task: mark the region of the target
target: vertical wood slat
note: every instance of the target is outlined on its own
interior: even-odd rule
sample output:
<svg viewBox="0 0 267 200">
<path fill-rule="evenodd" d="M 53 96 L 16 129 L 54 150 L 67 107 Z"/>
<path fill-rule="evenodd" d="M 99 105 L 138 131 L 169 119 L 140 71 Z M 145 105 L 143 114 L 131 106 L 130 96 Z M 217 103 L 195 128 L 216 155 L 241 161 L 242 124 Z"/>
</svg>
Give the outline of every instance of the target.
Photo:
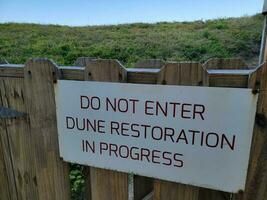
<svg viewBox="0 0 267 200">
<path fill-rule="evenodd" d="M 134 191 L 133 197 L 134 195 L 134 200 L 141 200 L 146 197 L 149 193 L 153 192 L 153 185 L 154 179 L 152 178 L 136 175 L 134 175 L 133 184 Z M 158 59 L 151 59 L 147 60 L 141 60 L 134 64 L 134 67 L 137 68 L 145 68 L 158 69 L 162 68 L 165 64 L 166 63 L 162 60 Z M 134 76 L 138 76 L 140 77 L 140 81 L 136 82 L 135 80 L 135 83 L 145 83 L 145 77 L 139 74 L 139 75 L 134 74 L 136 75 Z M 156 84 L 157 80 L 155 77 L 155 82 L 152 83 L 155 84 Z M 131 83 L 131 79 L 130 81 L 129 78 L 127 82 Z"/>
<path fill-rule="evenodd" d="M 11 158 L 10 153 L 11 155 L 7 137 L 8 133 L 7 132 L 7 128 L 6 123 L 4 119 L 0 119 L 0 181 L 1 185 L 0 190 L 0 200 L 15 200 L 17 199 L 17 195 L 14 178 L 13 167 Z M 2 89 L 3 85 L 2 80 L 1 81 L 0 86 Z M 2 105 L 2 99 L 1 97 L 0 101 L 1 107 Z"/>
<path fill-rule="evenodd" d="M 86 166 L 84 166 L 83 172 L 85 180 L 85 198 L 86 200 L 90 200 L 92 199 L 91 182 L 91 178 L 90 167 Z M 80 57 L 78 58 L 77 58 L 74 64 L 81 67 L 85 67 L 87 64 L 93 60 L 93 58 L 87 57 Z M 82 80 L 85 80 L 85 76 L 84 75 L 83 77 Z M 84 72 L 83 71 L 83 76 L 84 74 Z"/>
<path fill-rule="evenodd" d="M 206 69 L 245 69 L 248 67 L 247 66 L 242 60 L 238 59 L 212 59 L 208 61 L 202 66 Z M 228 193 L 214 190 L 202 188 L 200 188 L 199 195 L 199 200 L 205 200 L 209 199 L 216 200 L 221 200 L 230 199 L 232 194 Z M 204 84 L 205 86 L 214 87 L 223 87 L 228 86 L 228 82 L 232 79 L 232 77 L 226 75 L 219 79 L 215 76 L 212 76 L 207 73 L 203 76 L 207 77 L 203 79 L 207 79 L 206 83 Z M 248 81 L 235 83 L 236 82 L 232 81 L 231 85 L 235 85 L 235 87 L 247 87 L 247 82 Z"/>
<path fill-rule="evenodd" d="M 29 117 L 30 133 L 32 140 L 32 148 L 35 154 L 36 174 L 36 183 L 38 187 L 38 195 L 40 200 L 66 200 L 70 199 L 70 195 L 68 171 L 68 163 L 64 163 L 60 158 L 59 153 L 56 120 L 56 107 L 55 103 L 53 82 L 58 71 L 56 65 L 48 59 L 31 59 L 26 64 L 24 68 L 25 99 L 26 106 Z"/>
<path fill-rule="evenodd" d="M 0 118 L 0 183 L 2 183 L 1 187 L 0 188 L 0 200 L 6 200 L 15 199 L 17 198 L 16 194 L 16 190 L 14 187 L 14 183 L 12 189 L 9 188 L 12 186 L 12 180 L 14 180 L 13 176 L 14 176 L 13 172 L 7 167 L 10 166 L 11 162 L 9 155 L 10 155 L 9 150 L 9 146 L 6 139 L 7 133 L 5 120 Z M 2 97 L 3 92 L 0 90 L 0 106 L 3 106 Z M 8 64 L 5 60 L 0 58 L 0 64 Z M 2 79 L 0 82 L 0 89 L 4 86 Z M 11 198 L 12 194 L 16 196 Z M 10 180 L 10 174 L 11 176 L 11 181 Z M 15 194 L 14 193 L 15 190 Z"/>
<path fill-rule="evenodd" d="M 7 177 L 8 175 L 8 174 L 5 161 L 3 150 L 4 149 L 2 145 L 2 141 L 0 139 L 0 181 L 1 185 L 0 190 L 0 200 L 9 200 L 11 199 L 10 194 L 11 196 L 10 190 L 9 188 L 10 184 Z M 4 124 L 2 124 L 3 120 L 0 120 L 0 132 L 1 134 L 5 134 Z M 14 197 L 13 199 L 15 199 Z"/>
<path fill-rule="evenodd" d="M 128 200 L 128 174 L 114 171 L 90 167 L 91 192 L 92 200 Z M 127 72 L 125 68 L 116 60 L 93 60 L 89 62 L 85 68 L 84 80 L 96 81 L 109 82 L 127 82 Z"/>
<path fill-rule="evenodd" d="M 194 86 L 201 85 L 203 82 L 202 77 L 205 72 L 202 68 L 201 63 L 167 63 L 162 69 L 159 74 L 158 79 L 158 84 L 174 85 L 183 85 Z M 172 200 L 197 200 L 198 198 L 199 189 L 197 187 L 186 185 L 158 180 L 154 180 L 154 194 L 153 199 L 156 200 L 167 200 L 165 199 Z"/>
<path fill-rule="evenodd" d="M 15 118 L 5 120 L 6 125 L 6 139 L 7 145 L 3 146 L 7 151 L 8 148 L 10 153 L 9 158 L 11 161 L 12 166 L 8 166 L 10 167 L 9 171 L 13 173 L 14 183 L 10 185 L 13 189 L 12 195 L 17 195 L 17 199 L 21 199 L 25 200 L 30 199 L 38 199 L 37 194 L 37 188 L 35 182 L 35 170 L 33 161 L 33 157 L 31 145 L 31 139 L 29 133 L 29 128 L 28 123 L 27 116 Z M 8 108 L 11 108 L 20 112 L 26 112 L 25 108 L 24 95 L 24 83 L 22 78 L 1 78 L 1 85 L 0 89 L 1 93 L 2 105 Z M 16 193 L 14 191 L 15 189 Z"/>
<path fill-rule="evenodd" d="M 234 200 L 263 200 L 267 199 L 267 147 L 267 87 L 267 63 L 263 63 L 253 74 L 250 75 L 249 83 L 249 87 L 255 89 L 259 89 L 259 94 L 256 115 L 256 119 L 254 127 L 253 137 L 250 156 L 250 160 L 247 179 L 245 191 L 241 193 L 234 196 Z"/>
</svg>

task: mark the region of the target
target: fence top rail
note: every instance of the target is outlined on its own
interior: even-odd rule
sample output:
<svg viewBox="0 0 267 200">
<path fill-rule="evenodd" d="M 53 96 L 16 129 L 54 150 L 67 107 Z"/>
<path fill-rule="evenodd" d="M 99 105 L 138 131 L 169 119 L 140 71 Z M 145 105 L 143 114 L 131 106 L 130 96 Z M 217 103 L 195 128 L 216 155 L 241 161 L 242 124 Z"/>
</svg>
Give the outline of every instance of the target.
<svg viewBox="0 0 267 200">
<path fill-rule="evenodd" d="M 208 74 L 215 75 L 243 75 L 245 76 L 250 74 L 254 72 L 256 68 L 251 68 L 249 69 L 207 69 Z M 157 73 L 162 69 L 156 68 L 158 69 L 152 68 L 126 68 L 127 72 L 132 73 L 149 73 L 147 74 L 154 73 L 152 74 Z M 6 71 L 4 70 L 13 70 L 22 71 L 24 66 L 24 64 L 0 64 L 0 69 L 2 73 Z M 84 71 L 85 67 L 77 66 L 58 66 L 59 69 L 64 71 L 65 70 L 71 70 Z"/>
<path fill-rule="evenodd" d="M 207 74 L 213 74 L 217 75 L 216 74 L 220 75 L 224 74 L 222 75 L 248 75 L 255 71 L 255 69 L 225 69 L 227 70 L 221 69 L 210 69 L 206 71 L 209 73 Z"/>
</svg>

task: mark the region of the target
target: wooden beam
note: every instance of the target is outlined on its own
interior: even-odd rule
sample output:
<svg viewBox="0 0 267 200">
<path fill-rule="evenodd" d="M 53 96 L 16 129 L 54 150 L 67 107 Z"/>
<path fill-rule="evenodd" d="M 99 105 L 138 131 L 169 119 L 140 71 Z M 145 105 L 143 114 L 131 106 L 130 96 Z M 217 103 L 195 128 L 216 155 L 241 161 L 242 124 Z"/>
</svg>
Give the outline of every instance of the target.
<svg viewBox="0 0 267 200">
<path fill-rule="evenodd" d="M 28 147 L 33 149 L 35 154 L 36 174 L 36 184 L 38 188 L 38 196 L 40 200 L 56 199 L 59 200 L 66 200 L 70 199 L 70 195 L 68 163 L 63 162 L 59 154 L 59 149 L 56 119 L 56 110 L 54 88 L 54 81 L 56 81 L 58 72 L 57 66 L 51 61 L 46 59 L 31 59 L 26 64 L 24 68 L 25 102 L 29 119 L 30 131 L 29 136 L 32 140 L 32 147 Z"/>
<path fill-rule="evenodd" d="M 89 171 L 90 169 L 90 177 L 86 177 L 91 180 L 91 196 L 92 200 L 128 200 L 128 174 L 109 170 L 102 169 L 98 168 L 90 167 L 91 168 L 86 170 Z M 127 72 L 125 68 L 116 60 L 93 60 L 87 63 L 84 72 L 84 80 L 96 81 L 109 82 L 127 82 Z M 88 179 L 87 181 L 87 187 L 89 186 Z"/>
</svg>

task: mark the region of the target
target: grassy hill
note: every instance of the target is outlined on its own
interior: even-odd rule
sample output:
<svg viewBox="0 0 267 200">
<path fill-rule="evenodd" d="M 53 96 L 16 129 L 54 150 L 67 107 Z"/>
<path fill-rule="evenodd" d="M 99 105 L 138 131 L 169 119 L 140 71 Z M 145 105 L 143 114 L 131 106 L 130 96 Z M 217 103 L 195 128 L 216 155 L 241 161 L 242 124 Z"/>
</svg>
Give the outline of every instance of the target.
<svg viewBox="0 0 267 200">
<path fill-rule="evenodd" d="M 180 61 L 204 61 L 212 57 L 240 57 L 244 59 L 251 65 L 257 62 L 259 52 L 263 19 L 262 15 L 256 15 L 249 17 L 222 19 L 206 21 L 182 22 L 147 24 L 140 23 L 111 26 L 100 26 L 74 27 L 51 25 L 27 24 L 20 24 L 12 23 L 0 24 L 0 57 L 4 57 L 11 63 L 24 63 L 29 57 L 45 57 L 52 58 L 56 63 L 61 64 L 68 65 L 73 63 L 77 57 L 83 56 L 105 58 L 117 58 L 129 67 L 139 59 L 148 58 L 161 58 L 165 60 Z"/>
</svg>

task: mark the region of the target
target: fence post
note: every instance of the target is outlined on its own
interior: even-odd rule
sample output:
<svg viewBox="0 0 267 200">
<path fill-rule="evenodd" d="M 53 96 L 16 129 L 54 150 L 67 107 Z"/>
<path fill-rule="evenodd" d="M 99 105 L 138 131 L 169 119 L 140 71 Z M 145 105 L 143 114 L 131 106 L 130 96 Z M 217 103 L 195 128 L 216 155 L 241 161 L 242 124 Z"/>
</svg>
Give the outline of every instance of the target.
<svg viewBox="0 0 267 200">
<path fill-rule="evenodd" d="M 153 192 L 153 183 L 154 179 L 152 178 L 142 176 L 134 175 L 133 183 L 134 185 L 134 200 L 141 200 L 150 193 Z M 146 60 L 141 60 L 134 64 L 134 67 L 137 68 L 145 68 L 158 69 L 162 68 L 165 64 L 165 63 L 163 60 L 159 59 L 150 59 Z M 153 83 L 156 84 L 156 83 L 157 82 Z M 156 82 L 156 79 L 155 80 Z"/>
<path fill-rule="evenodd" d="M 39 199 L 44 200 L 66 200 L 70 199 L 69 179 L 68 168 L 68 163 L 64 163 L 60 158 L 59 153 L 56 120 L 56 107 L 55 103 L 53 82 L 56 81 L 58 69 L 56 65 L 48 59 L 29 59 L 24 68 L 25 98 L 26 105 L 29 116 L 30 134 L 32 141 L 32 150 L 35 154 L 36 174 L 36 182 L 38 190 Z"/>
<path fill-rule="evenodd" d="M 205 72 L 202 68 L 201 63 L 167 63 L 161 70 L 158 77 L 158 84 L 175 85 L 187 85 L 193 86 L 202 85 L 203 83 L 202 77 Z M 153 199 L 156 200 L 166 200 L 164 199 L 173 200 L 185 199 L 188 200 L 197 200 L 198 198 L 199 189 L 197 187 L 186 185 L 158 180 L 154 180 L 154 195 Z"/>
<path fill-rule="evenodd" d="M 249 82 L 248 86 L 259 92 L 258 102 L 257 106 L 256 117 L 254 128 L 253 137 L 250 155 L 250 160 L 248 173 L 245 191 L 240 193 L 234 196 L 234 200 L 263 200 L 267 199 L 267 138 L 267 79 L 267 63 L 264 63 L 259 67 L 250 75 Z"/>
<path fill-rule="evenodd" d="M 109 170 L 102 169 L 98 168 L 90 167 L 91 192 L 92 200 L 128 200 L 128 174 Z M 85 80 L 95 81 L 110 82 L 127 82 L 127 72 L 125 68 L 116 60 L 104 60 L 98 59 L 100 60 L 93 60 L 86 65 L 84 74 Z"/>
</svg>

